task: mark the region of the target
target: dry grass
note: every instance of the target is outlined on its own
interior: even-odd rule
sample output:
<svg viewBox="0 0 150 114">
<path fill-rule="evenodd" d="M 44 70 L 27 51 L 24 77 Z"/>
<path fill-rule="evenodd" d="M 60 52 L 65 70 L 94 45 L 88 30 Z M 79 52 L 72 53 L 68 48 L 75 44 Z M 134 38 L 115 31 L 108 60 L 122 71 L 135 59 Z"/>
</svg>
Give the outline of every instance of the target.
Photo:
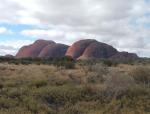
<svg viewBox="0 0 150 114">
<path fill-rule="evenodd" d="M 146 69 L 150 66 L 143 66 L 131 65 L 119 65 L 116 67 L 107 67 L 101 64 L 98 64 L 90 66 L 82 66 L 78 65 L 75 69 L 60 69 L 56 67 L 47 65 L 20 65 L 0 64 L 0 114 L 146 114 L 150 113 L 150 102 L 149 98 L 150 94 L 150 86 L 144 86 L 140 83 L 136 83 L 137 80 L 132 75 L 138 76 L 142 71 L 149 79 L 149 70 Z M 141 69 L 136 72 L 137 67 Z"/>
</svg>

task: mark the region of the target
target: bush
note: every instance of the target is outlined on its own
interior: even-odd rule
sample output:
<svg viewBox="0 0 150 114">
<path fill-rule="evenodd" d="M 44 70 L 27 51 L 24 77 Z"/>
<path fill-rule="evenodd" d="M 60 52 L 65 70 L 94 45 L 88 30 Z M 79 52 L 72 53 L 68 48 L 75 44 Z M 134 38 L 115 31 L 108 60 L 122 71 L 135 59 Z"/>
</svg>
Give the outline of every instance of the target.
<svg viewBox="0 0 150 114">
<path fill-rule="evenodd" d="M 84 111 L 80 110 L 80 106 L 79 105 L 77 106 L 70 106 L 71 104 L 68 106 L 67 105 L 63 111 L 64 114 L 86 114 L 84 113 L 82 112 Z"/>
<path fill-rule="evenodd" d="M 110 97 L 115 97 L 115 98 L 126 91 L 128 88 L 134 85 L 134 81 L 133 78 L 125 74 L 123 74 L 119 72 L 111 72 L 110 76 L 109 74 L 104 84 L 106 85 L 106 92 L 109 97 L 110 94 Z"/>
<path fill-rule="evenodd" d="M 54 104 L 61 105 L 68 102 L 73 103 L 77 102 L 77 101 L 81 100 L 81 99 L 83 96 L 84 92 L 82 88 L 78 88 L 70 86 L 59 86 L 57 87 L 50 87 L 46 88 L 41 91 L 43 93 L 39 93 L 43 96 L 40 96 L 45 99 L 49 104 Z"/>
<path fill-rule="evenodd" d="M 64 65 L 66 69 L 74 69 L 75 67 L 75 66 L 74 62 L 65 62 Z"/>
<path fill-rule="evenodd" d="M 93 73 L 89 75 L 87 79 L 89 83 L 102 83 L 105 79 L 104 80 L 105 75 L 107 75 L 109 73 L 108 68 L 104 65 L 100 64 L 102 63 L 98 63 L 94 65 L 92 65 L 91 70 Z"/>
<path fill-rule="evenodd" d="M 150 68 L 146 67 L 145 67 L 141 66 L 143 67 L 138 67 L 132 70 L 131 70 L 130 74 L 134 79 L 137 84 L 149 84 L 150 82 Z"/>
<path fill-rule="evenodd" d="M 54 66 L 59 67 L 67 69 L 74 69 L 75 67 L 75 62 L 72 58 L 68 57 L 62 57 L 64 58 L 57 59 L 53 61 L 53 65 L 56 65 Z"/>
<path fill-rule="evenodd" d="M 21 97 L 20 103 L 21 101 L 21 106 L 25 107 L 26 109 L 27 110 L 33 113 L 34 114 L 55 114 L 51 112 L 53 112 L 51 108 L 51 107 L 48 106 L 44 104 L 45 103 L 40 100 L 42 98 L 38 98 L 34 96 L 36 95 L 31 95 L 30 93 L 30 97 L 27 93 L 27 95 Z"/>
<path fill-rule="evenodd" d="M 45 80 L 34 80 L 36 81 L 32 81 L 29 85 L 30 87 L 34 87 L 39 88 L 47 85 L 47 81 Z"/>
<path fill-rule="evenodd" d="M 6 97 L 0 97 L 0 109 L 3 109 L 1 108 L 5 109 L 14 108 L 16 105 L 17 107 L 17 101 L 11 99 Z"/>
<path fill-rule="evenodd" d="M 103 60 L 103 64 L 109 67 L 113 66 L 117 66 L 119 64 L 115 61 L 113 60 Z"/>
</svg>

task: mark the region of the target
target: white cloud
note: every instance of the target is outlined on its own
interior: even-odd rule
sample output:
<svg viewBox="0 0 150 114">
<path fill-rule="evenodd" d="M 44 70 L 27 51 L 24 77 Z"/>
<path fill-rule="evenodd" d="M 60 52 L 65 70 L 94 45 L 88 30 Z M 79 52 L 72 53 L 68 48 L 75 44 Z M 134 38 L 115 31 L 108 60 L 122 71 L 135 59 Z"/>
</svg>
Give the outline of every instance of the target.
<svg viewBox="0 0 150 114">
<path fill-rule="evenodd" d="M 24 30 L 21 32 L 23 35 L 36 37 L 39 38 L 44 38 L 64 43 L 71 43 L 83 37 L 88 38 L 92 37 L 100 41 L 108 43 L 123 51 L 124 50 L 137 53 L 142 56 L 147 55 L 145 56 L 150 56 L 149 45 L 150 41 L 149 38 L 150 34 L 149 29 L 145 27 L 150 21 L 150 16 L 146 16 L 146 14 L 150 13 L 150 4 L 143 0 L 0 0 L 1 4 L 0 6 L 0 10 L 6 12 L 1 12 L 0 18 L 0 22 L 6 22 L 20 24 L 20 23 L 34 25 L 41 27 L 41 29 L 37 28 L 28 30 Z"/>
<path fill-rule="evenodd" d="M 5 27 L 0 27 L 0 34 L 13 34 L 13 31 L 8 29 Z"/>
<path fill-rule="evenodd" d="M 27 29 L 29 30 L 24 30 L 20 33 L 23 35 L 34 38 L 35 40 L 38 39 L 54 40 L 55 42 L 68 44 L 69 45 L 74 42 L 81 39 L 88 38 L 95 38 L 94 35 L 87 34 L 83 32 L 78 32 L 66 31 L 55 29 L 46 29 L 48 30 L 40 29 Z"/>
<path fill-rule="evenodd" d="M 0 27 L 0 34 L 7 32 L 7 29 L 4 27 Z"/>
<path fill-rule="evenodd" d="M 27 45 L 32 43 L 34 43 L 29 40 L 6 40 L 1 42 L 0 43 L 0 55 L 4 55 L 9 54 L 15 55 L 20 48 L 24 45 Z"/>
<path fill-rule="evenodd" d="M 36 29 L 32 29 L 34 30 L 24 30 L 20 33 L 23 35 L 25 35 L 34 37 L 38 38 L 36 37 L 50 37 L 63 36 L 64 34 L 62 31 L 50 30 Z"/>
</svg>

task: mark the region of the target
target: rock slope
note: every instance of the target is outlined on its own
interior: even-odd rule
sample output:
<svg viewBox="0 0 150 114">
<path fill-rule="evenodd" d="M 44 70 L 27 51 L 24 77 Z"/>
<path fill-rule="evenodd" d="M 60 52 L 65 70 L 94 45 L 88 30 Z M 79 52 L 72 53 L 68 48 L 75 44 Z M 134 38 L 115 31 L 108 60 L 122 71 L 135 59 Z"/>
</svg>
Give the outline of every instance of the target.
<svg viewBox="0 0 150 114">
<path fill-rule="evenodd" d="M 57 43 L 48 45 L 44 48 L 43 49 L 40 53 L 38 57 L 45 58 L 51 58 L 49 57 L 53 58 L 57 58 L 64 57 L 67 50 L 69 46 L 62 44 L 55 44 Z"/>
<path fill-rule="evenodd" d="M 54 41 L 40 40 L 35 41 L 33 44 L 26 46 L 22 47 L 19 51 L 16 56 L 16 58 L 25 58 L 30 57 L 34 58 L 38 57 L 43 58 L 58 58 L 66 56 L 69 56 L 73 58 L 74 59 L 89 59 L 106 58 L 104 59 L 113 58 L 119 58 L 117 59 L 125 58 L 134 59 L 139 57 L 135 54 L 134 53 L 122 52 L 117 51 L 117 49 L 116 49 L 110 45 L 100 42 L 97 41 L 92 39 L 84 39 L 86 40 L 81 40 L 76 42 L 71 46 L 70 47 L 64 44 L 55 43 Z"/>
<path fill-rule="evenodd" d="M 27 46 L 22 47 L 16 55 L 16 58 L 30 58 L 28 57 L 34 58 L 39 57 L 43 58 L 56 57 L 61 57 L 65 56 L 65 54 L 68 48 L 68 46 L 63 44 L 58 44 L 52 41 L 42 40 L 38 40 L 36 41 L 32 44 Z"/>
<path fill-rule="evenodd" d="M 82 59 L 97 58 L 109 58 L 114 55 L 118 53 L 118 51 L 114 48 L 111 46 L 107 44 L 96 41 L 96 40 L 87 39 L 85 40 L 81 40 L 76 42 L 71 46 L 70 47 L 67 51 L 66 55 L 69 56 L 70 56 L 75 59 Z"/>
</svg>

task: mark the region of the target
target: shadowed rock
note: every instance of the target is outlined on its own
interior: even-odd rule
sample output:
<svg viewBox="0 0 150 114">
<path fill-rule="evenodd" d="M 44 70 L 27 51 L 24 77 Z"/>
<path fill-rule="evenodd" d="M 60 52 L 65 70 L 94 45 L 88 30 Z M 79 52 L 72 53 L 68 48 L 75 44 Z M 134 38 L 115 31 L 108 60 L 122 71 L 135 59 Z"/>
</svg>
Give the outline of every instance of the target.
<svg viewBox="0 0 150 114">
<path fill-rule="evenodd" d="M 137 59 L 139 57 L 134 53 L 122 52 L 118 52 L 118 53 L 110 58 L 115 59 Z"/>
<path fill-rule="evenodd" d="M 19 51 L 16 56 L 18 58 L 26 58 L 30 57 L 34 58 L 38 57 L 43 58 L 58 58 L 66 56 L 64 55 L 72 57 L 74 59 L 94 59 L 105 58 L 103 59 L 112 58 L 119 58 L 117 59 L 123 58 L 127 59 L 138 58 L 138 56 L 137 55 L 133 53 L 123 52 L 119 52 L 113 47 L 107 44 L 99 42 L 95 40 L 91 39 L 84 39 L 86 40 L 81 40 L 76 42 L 71 46 L 70 47 L 66 45 L 62 44 L 58 44 L 52 41 L 40 40 L 35 41 L 33 44 L 26 46 L 22 47 Z"/>
<path fill-rule="evenodd" d="M 116 49 L 111 46 L 104 43 L 98 42 L 93 42 L 95 43 L 91 43 L 85 50 L 81 57 L 77 58 L 79 59 L 86 58 L 94 58 L 92 59 L 97 58 L 108 58 L 116 54 L 117 53 L 118 53 Z"/>
<path fill-rule="evenodd" d="M 91 39 L 85 39 L 87 40 L 82 40 L 75 42 L 72 46 L 68 48 L 66 55 L 67 56 L 69 56 L 75 59 L 79 58 L 84 52 L 85 50 L 91 43 L 96 42 L 98 41 Z"/>
<path fill-rule="evenodd" d="M 88 39 L 86 40 L 81 40 L 73 44 L 68 50 L 66 54 L 68 56 L 70 56 L 75 59 L 81 59 L 96 58 L 108 58 L 116 54 L 117 52 L 117 50 L 111 46 L 104 43 L 99 42 L 95 40 Z"/>
<path fill-rule="evenodd" d="M 57 58 L 64 57 L 67 50 L 69 46 L 62 44 L 49 44 L 51 45 L 47 45 L 41 52 L 38 57 L 45 58 L 51 58 L 49 57 L 53 58 Z"/>
</svg>

